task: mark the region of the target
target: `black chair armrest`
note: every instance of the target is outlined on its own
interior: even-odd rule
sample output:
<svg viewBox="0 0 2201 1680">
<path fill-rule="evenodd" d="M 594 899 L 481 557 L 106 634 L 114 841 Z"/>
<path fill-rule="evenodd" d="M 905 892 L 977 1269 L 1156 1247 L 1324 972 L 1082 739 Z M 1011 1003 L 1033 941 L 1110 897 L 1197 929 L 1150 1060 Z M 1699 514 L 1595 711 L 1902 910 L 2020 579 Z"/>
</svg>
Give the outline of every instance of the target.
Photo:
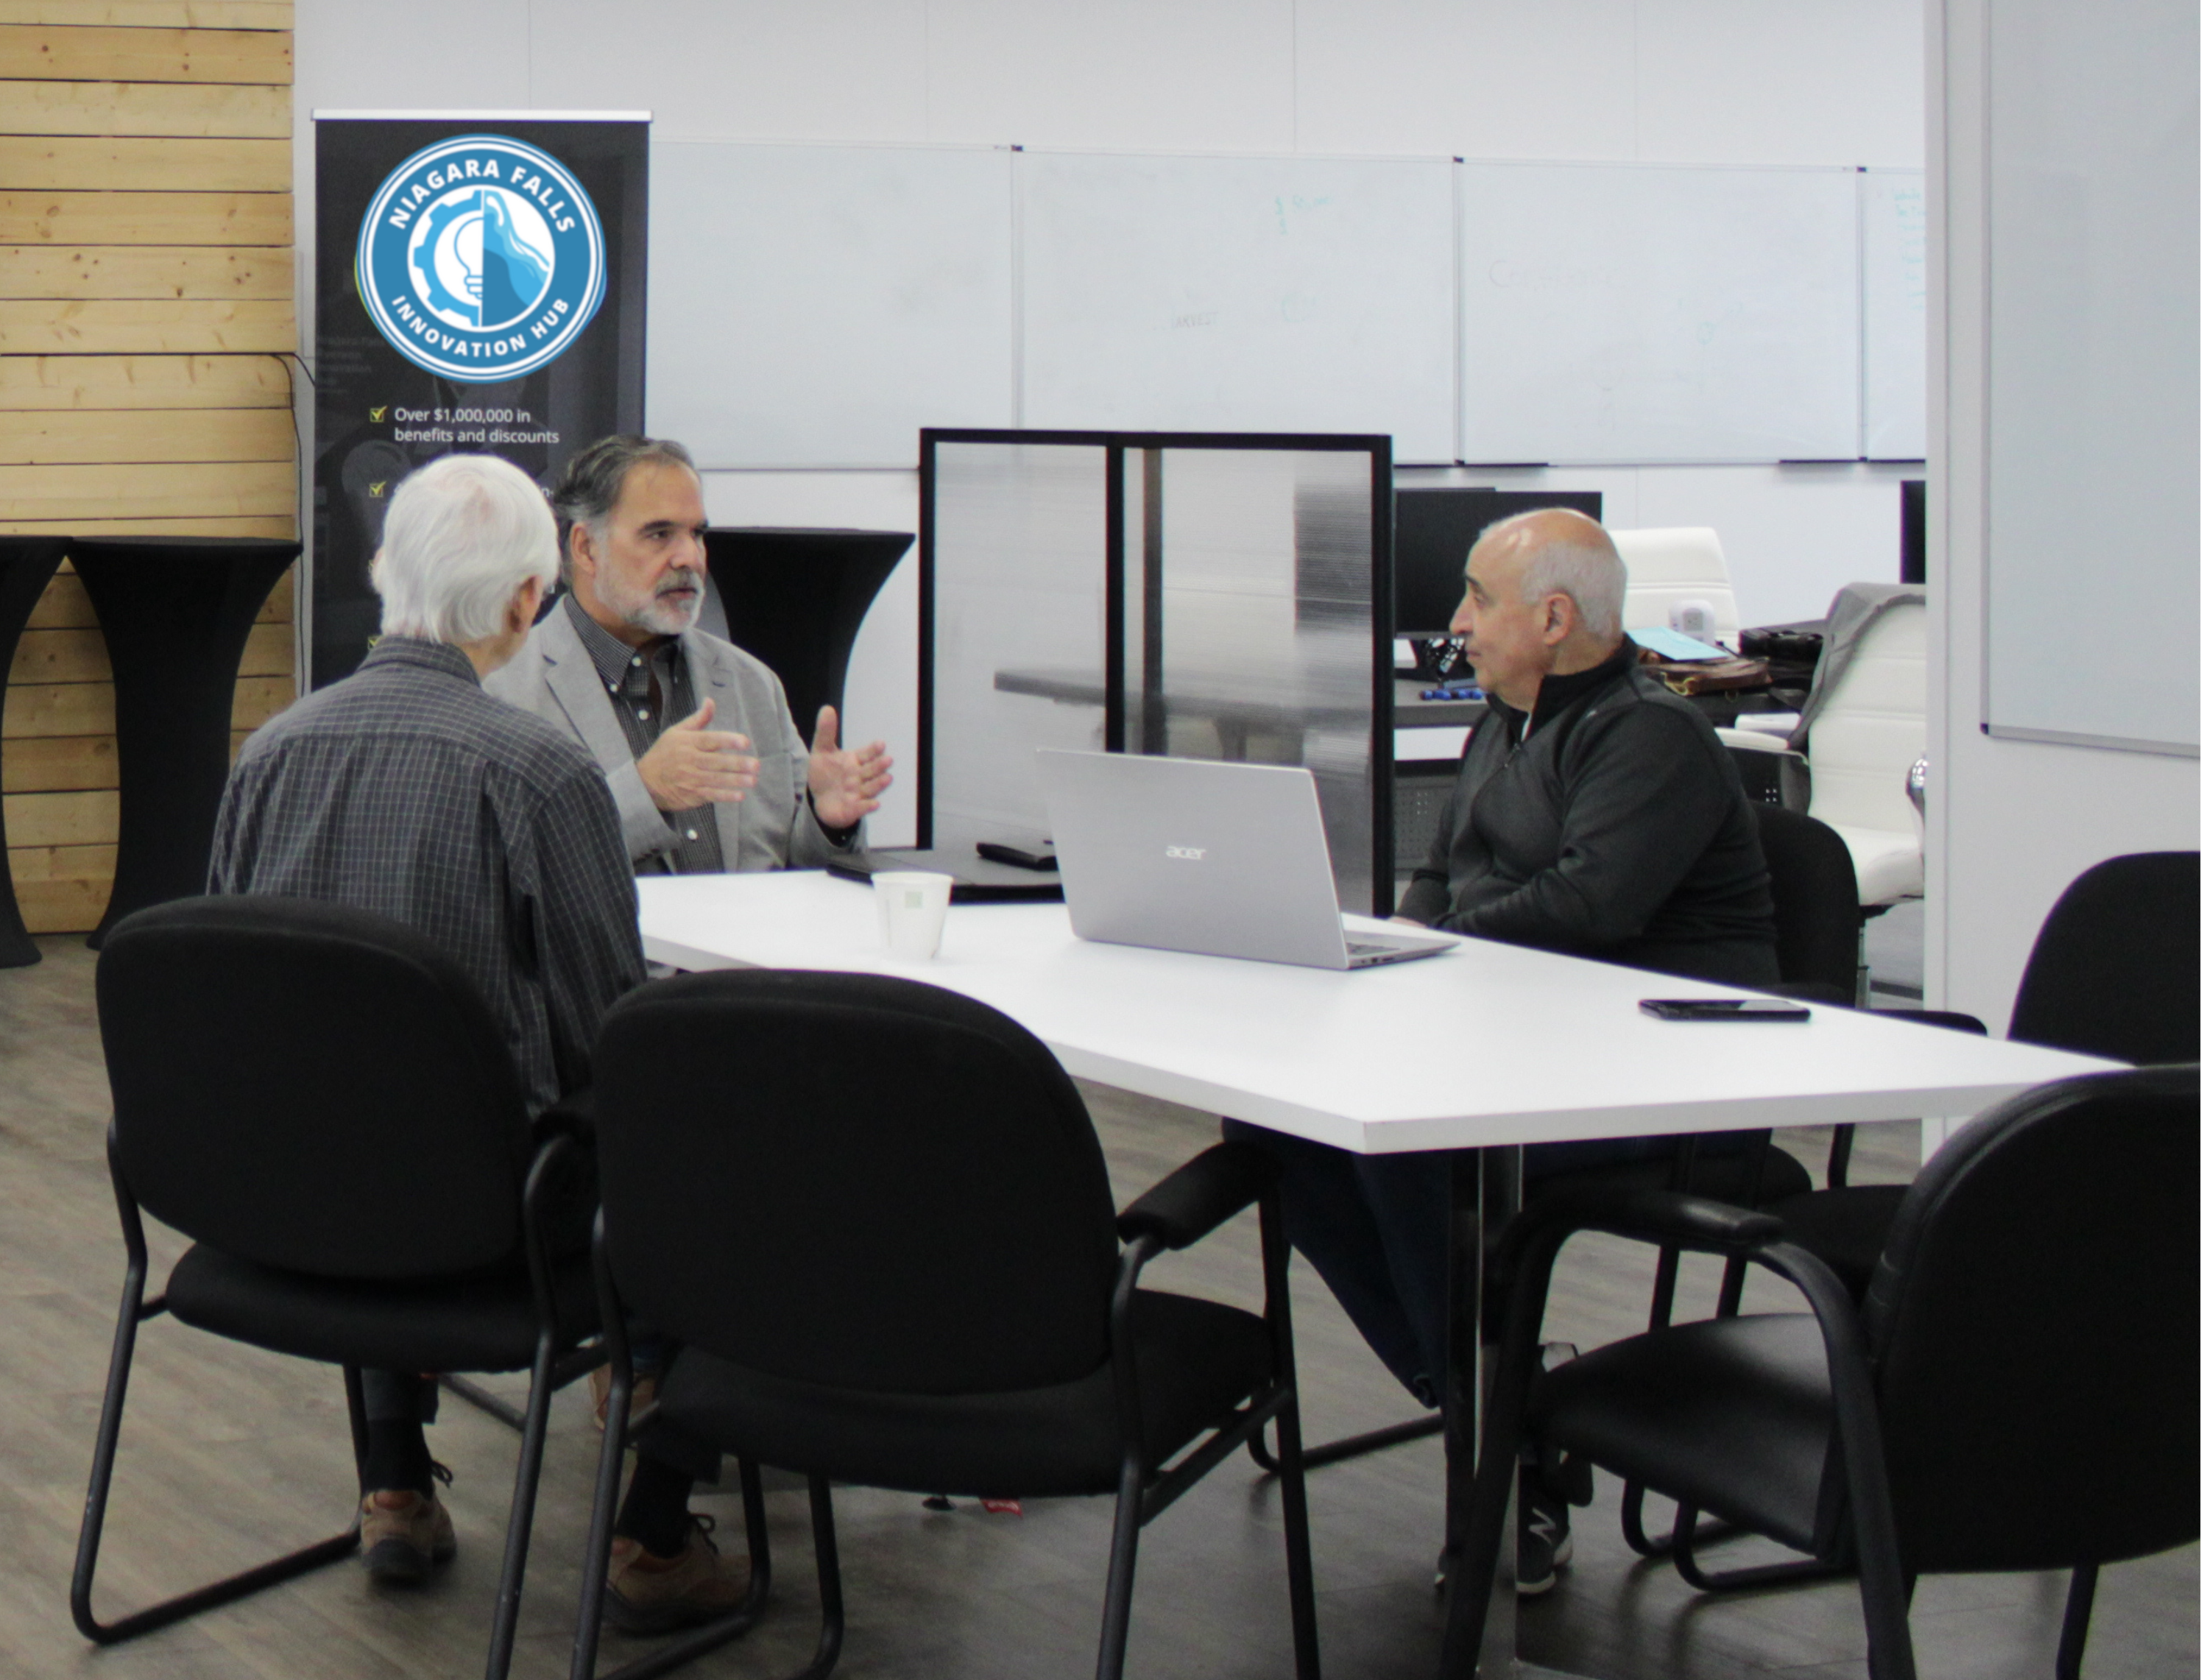
<svg viewBox="0 0 2201 1680">
<path fill-rule="evenodd" d="M 1726 1254 L 1749 1254 L 1782 1238 L 1785 1226 L 1778 1217 L 1707 1198 L 1670 1190 L 1640 1188 L 1594 1187 L 1540 1196 L 1515 1224 L 1523 1239 L 1558 1228 L 1568 1232 L 1594 1231 L 1656 1245 Z"/>
<path fill-rule="evenodd" d="M 1262 1195 L 1277 1180 L 1277 1169 L 1264 1150 L 1244 1142 L 1227 1141 L 1211 1147 L 1144 1193 L 1118 1215 L 1118 1233 L 1127 1243 L 1148 1236 L 1167 1249 L 1182 1249 L 1200 1240 Z"/>
<path fill-rule="evenodd" d="M 1852 1009 L 1856 1007 L 1854 988 L 1845 988 L 1830 982 L 1805 980 L 1772 984 L 1758 989 L 1772 996 Z"/>
<path fill-rule="evenodd" d="M 1960 1012 L 1921 1009 L 1891 1008 L 1875 1009 L 1873 1013 L 1892 1018 L 1984 1036 L 1989 1031 L 1986 1025 L 1977 1018 Z"/>
<path fill-rule="evenodd" d="M 584 1087 L 566 1095 L 536 1117 L 532 1124 L 534 1142 L 538 1148 L 556 1136 L 570 1137 L 584 1145 L 594 1145 L 596 1131 L 592 1087 Z"/>
</svg>

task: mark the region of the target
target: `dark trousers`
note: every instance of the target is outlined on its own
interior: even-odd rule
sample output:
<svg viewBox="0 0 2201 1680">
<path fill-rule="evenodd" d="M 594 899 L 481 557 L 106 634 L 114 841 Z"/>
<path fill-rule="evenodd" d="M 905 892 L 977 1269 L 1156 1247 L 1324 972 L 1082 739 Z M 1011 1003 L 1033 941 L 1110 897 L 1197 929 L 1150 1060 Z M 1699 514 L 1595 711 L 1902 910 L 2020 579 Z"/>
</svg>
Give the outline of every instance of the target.
<svg viewBox="0 0 2201 1680">
<path fill-rule="evenodd" d="M 1279 1166 L 1284 1225 L 1290 1244 L 1312 1264 L 1377 1356 L 1423 1407 L 1441 1404 L 1449 1319 L 1447 1283 L 1451 1171 L 1448 1151 L 1365 1155 L 1225 1119 L 1224 1135 L 1261 1147 Z M 1557 1172 L 1666 1156 L 1675 1147 L 1671 1138 L 1639 1138 L 1532 1145 L 1524 1151 L 1523 1177 L 1529 1184 Z"/>
</svg>

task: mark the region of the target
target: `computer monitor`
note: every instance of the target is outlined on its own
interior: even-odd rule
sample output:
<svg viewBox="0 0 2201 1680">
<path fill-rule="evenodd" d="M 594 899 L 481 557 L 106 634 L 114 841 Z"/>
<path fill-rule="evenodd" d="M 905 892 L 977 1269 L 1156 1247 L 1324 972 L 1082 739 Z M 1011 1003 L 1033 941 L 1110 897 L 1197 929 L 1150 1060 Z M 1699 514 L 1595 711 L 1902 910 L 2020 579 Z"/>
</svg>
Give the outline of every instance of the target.
<svg viewBox="0 0 2201 1680">
<path fill-rule="evenodd" d="M 1503 490 L 1488 487 L 1402 489 L 1395 492 L 1393 632 L 1399 637 L 1444 637 L 1464 591 L 1463 575 L 1467 554 L 1482 531 L 1496 520 L 1540 508 L 1564 506 L 1600 519 L 1602 494 L 1594 490 L 1542 491 Z"/>
<path fill-rule="evenodd" d="M 1923 584 L 1927 581 L 1926 481 L 1922 479 L 1901 480 L 1901 539 L 1899 580 L 1905 584 Z"/>
</svg>

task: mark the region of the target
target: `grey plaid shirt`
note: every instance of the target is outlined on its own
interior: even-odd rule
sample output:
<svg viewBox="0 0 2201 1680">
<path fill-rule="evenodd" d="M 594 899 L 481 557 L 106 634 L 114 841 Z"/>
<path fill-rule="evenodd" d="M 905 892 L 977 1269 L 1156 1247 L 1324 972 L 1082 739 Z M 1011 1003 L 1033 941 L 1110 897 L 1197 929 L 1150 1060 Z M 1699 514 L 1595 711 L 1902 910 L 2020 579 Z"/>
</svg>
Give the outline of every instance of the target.
<svg viewBox="0 0 2201 1680">
<path fill-rule="evenodd" d="M 287 895 L 351 904 L 413 925 L 447 949 L 474 981 L 505 1030 L 533 1110 L 588 1083 L 590 1054 L 600 1018 L 613 1000 L 644 979 L 634 889 L 615 809 L 601 773 L 589 755 L 542 720 L 485 695 L 467 656 L 456 648 L 409 637 L 384 637 L 352 677 L 303 698 L 251 736 L 231 775 L 216 823 L 208 890 Z"/>
</svg>

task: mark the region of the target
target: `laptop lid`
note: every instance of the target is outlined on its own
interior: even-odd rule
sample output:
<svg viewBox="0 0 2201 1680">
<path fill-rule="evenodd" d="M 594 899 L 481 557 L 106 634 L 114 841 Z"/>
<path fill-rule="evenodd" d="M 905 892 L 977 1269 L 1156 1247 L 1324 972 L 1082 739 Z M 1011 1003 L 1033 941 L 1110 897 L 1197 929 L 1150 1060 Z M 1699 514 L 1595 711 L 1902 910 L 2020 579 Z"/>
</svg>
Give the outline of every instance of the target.
<svg viewBox="0 0 2201 1680">
<path fill-rule="evenodd" d="M 1335 969 L 1351 966 L 1313 777 L 1301 767 L 1041 749 L 1036 756 L 1073 931 L 1084 939 Z M 1384 936 L 1395 955 L 1443 949 L 1453 942 L 1441 936 Z"/>
</svg>

